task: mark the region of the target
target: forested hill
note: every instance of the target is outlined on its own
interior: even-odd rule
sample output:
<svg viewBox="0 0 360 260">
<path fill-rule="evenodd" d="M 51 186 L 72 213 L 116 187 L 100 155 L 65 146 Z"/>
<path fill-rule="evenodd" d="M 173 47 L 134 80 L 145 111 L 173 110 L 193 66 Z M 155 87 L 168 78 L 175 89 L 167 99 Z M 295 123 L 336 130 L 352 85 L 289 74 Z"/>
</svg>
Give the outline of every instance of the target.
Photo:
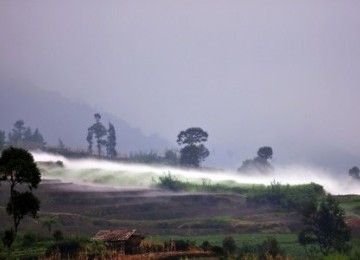
<svg viewBox="0 0 360 260">
<path fill-rule="evenodd" d="M 57 145 L 60 137 L 65 146 L 76 148 L 87 148 L 87 143 L 86 138 L 87 132 L 87 128 L 94 123 L 93 113 L 100 112 L 89 106 L 71 101 L 55 93 L 49 92 L 32 86 L 28 84 L 18 84 L 0 79 L 0 108 L 1 114 L 0 129 L 9 132 L 15 121 L 21 119 L 25 121 L 25 124 L 33 129 L 38 128 L 43 135 L 46 142 L 51 145 Z M 103 124 L 107 126 L 109 121 L 115 126 L 117 135 L 117 148 L 120 153 L 125 153 L 141 151 L 148 151 L 152 150 L 162 152 L 166 148 L 171 148 L 171 143 L 157 135 L 145 136 L 140 129 L 129 126 L 125 121 L 118 118 L 113 115 L 101 112 Z"/>
</svg>

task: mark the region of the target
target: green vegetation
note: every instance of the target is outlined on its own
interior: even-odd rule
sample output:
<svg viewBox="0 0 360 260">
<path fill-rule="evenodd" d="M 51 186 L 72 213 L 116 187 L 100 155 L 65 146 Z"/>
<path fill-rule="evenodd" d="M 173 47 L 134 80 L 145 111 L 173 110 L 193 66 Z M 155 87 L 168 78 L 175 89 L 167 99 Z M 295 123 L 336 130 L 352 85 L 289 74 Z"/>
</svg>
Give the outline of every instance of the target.
<svg viewBox="0 0 360 260">
<path fill-rule="evenodd" d="M 327 255 L 330 253 L 343 253 L 349 250 L 350 230 L 345 222 L 345 215 L 344 210 L 340 207 L 338 202 L 331 195 L 327 195 L 320 203 L 319 206 L 313 201 L 304 207 L 303 212 L 303 221 L 305 225 L 304 229 L 299 233 L 299 242 L 306 247 L 307 246 L 317 246 L 320 250 L 322 254 Z"/>
<path fill-rule="evenodd" d="M 306 203 L 310 201 L 315 201 L 325 195 L 325 192 L 322 186 L 314 183 L 299 185 L 282 185 L 274 181 L 269 186 L 259 185 L 248 185 L 232 183 L 223 183 L 211 184 L 210 180 L 206 179 L 202 179 L 202 183 L 199 184 L 181 181 L 175 177 L 169 173 L 159 177 L 158 182 L 155 181 L 155 185 L 160 188 L 172 191 L 181 191 L 206 192 L 236 194 L 246 195 L 247 202 L 249 206 L 270 205 L 278 206 L 280 208 L 291 210 L 299 210 Z"/>
</svg>

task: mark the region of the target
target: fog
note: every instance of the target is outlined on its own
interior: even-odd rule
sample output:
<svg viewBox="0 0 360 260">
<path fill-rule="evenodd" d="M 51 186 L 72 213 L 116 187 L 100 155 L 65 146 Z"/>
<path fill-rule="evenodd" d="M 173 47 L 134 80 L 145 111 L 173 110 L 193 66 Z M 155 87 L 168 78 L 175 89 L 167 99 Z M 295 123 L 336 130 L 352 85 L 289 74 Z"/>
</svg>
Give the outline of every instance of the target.
<svg viewBox="0 0 360 260">
<path fill-rule="evenodd" d="M 204 169 L 198 170 L 189 170 L 165 166 L 158 166 L 123 163 L 92 159 L 74 160 L 67 159 L 61 156 L 37 152 L 33 152 L 34 159 L 40 162 L 59 161 L 63 162 L 64 167 L 46 167 L 42 172 L 42 178 L 49 179 L 58 179 L 65 182 L 71 182 L 76 184 L 97 185 L 97 190 L 102 186 L 105 191 L 107 187 L 118 188 L 152 188 L 159 177 L 169 173 L 173 176 L 180 180 L 197 183 L 201 183 L 204 179 L 209 180 L 211 184 L 221 183 L 258 184 L 270 185 L 274 181 L 283 184 L 305 184 L 313 182 L 322 185 L 326 191 L 334 195 L 343 194 L 360 194 L 360 182 L 352 181 L 350 177 L 346 175 L 336 177 L 323 169 L 302 165 L 292 165 L 277 167 L 273 173 L 267 175 L 254 173 L 241 174 L 234 171 L 208 170 Z"/>
<path fill-rule="evenodd" d="M 45 90 L 49 90 L 74 101 L 90 105 L 101 113 L 108 112 L 149 134 L 156 133 L 175 144 L 177 134 L 188 127 L 199 126 L 209 132 L 208 146 L 212 155 L 204 162 L 209 166 L 233 168 L 247 158 L 251 158 L 259 147 L 265 145 L 273 147 L 277 161 L 282 163 L 310 161 L 325 167 L 330 166 L 345 172 L 351 167 L 359 163 L 360 145 L 359 131 L 360 125 L 356 111 L 360 111 L 360 52 L 359 15 L 360 1 L 353 0 L 345 1 L 269 1 L 165 0 L 148 1 L 110 0 L 105 2 L 92 0 L 83 1 L 53 1 L 49 0 L 27 1 L 0 1 L 0 75 L 22 82 L 23 86 L 33 85 Z M 35 112 L 38 118 L 44 116 Z M 83 138 L 83 148 L 87 141 Z"/>
</svg>

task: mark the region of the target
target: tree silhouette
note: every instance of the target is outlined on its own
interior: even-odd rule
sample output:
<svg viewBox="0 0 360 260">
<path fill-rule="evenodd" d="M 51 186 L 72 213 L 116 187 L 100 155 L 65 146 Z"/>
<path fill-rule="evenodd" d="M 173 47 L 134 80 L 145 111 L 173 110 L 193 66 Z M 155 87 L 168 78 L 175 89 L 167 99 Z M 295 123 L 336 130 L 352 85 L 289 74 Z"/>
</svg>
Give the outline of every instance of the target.
<svg viewBox="0 0 360 260">
<path fill-rule="evenodd" d="M 310 245 L 317 245 L 325 256 L 332 252 L 343 252 L 350 248 L 349 247 L 348 243 L 350 239 L 350 230 L 345 222 L 345 213 L 333 196 L 327 195 L 328 196 L 321 201 L 319 207 L 314 200 L 305 206 L 302 212 L 303 216 L 303 221 L 305 228 L 300 233 L 298 237 L 300 244 L 305 246 Z"/>
<path fill-rule="evenodd" d="M 179 133 L 177 139 L 177 143 L 180 145 L 185 145 L 180 151 L 180 164 L 185 166 L 200 167 L 200 162 L 204 160 L 210 154 L 208 150 L 202 143 L 207 141 L 208 133 L 201 128 L 193 127 Z"/>
<path fill-rule="evenodd" d="M 244 161 L 243 161 L 242 165 L 238 169 L 239 172 L 254 172 L 267 173 L 273 170 L 273 167 L 268 160 L 272 158 L 273 152 L 272 148 L 267 146 L 263 146 L 258 149 L 256 157 L 252 159 L 248 159 Z"/>
<path fill-rule="evenodd" d="M 40 207 L 40 202 L 32 192 L 32 189 L 37 188 L 37 186 L 41 180 L 41 174 L 31 154 L 24 149 L 11 147 L 3 150 L 0 160 L 0 180 L 9 183 L 10 189 L 10 197 L 6 209 L 8 214 L 12 217 L 13 223 L 13 227 L 8 231 L 7 238 L 9 239 L 16 236 L 20 222 L 27 215 L 37 219 L 37 213 Z M 9 243 L 10 247 L 13 241 L 6 241 Z M 13 237 L 9 235 L 13 233 Z M 19 187 L 21 191 L 17 189 Z"/>
<path fill-rule="evenodd" d="M 108 134 L 106 150 L 107 148 L 107 156 L 111 158 L 115 158 L 117 156 L 117 152 L 115 148 L 116 146 L 116 134 L 115 129 L 113 125 L 114 124 L 109 123 Z"/>
<path fill-rule="evenodd" d="M 348 172 L 351 177 L 355 179 L 360 180 L 360 169 L 356 166 L 352 167 L 350 170 L 349 168 L 349 172 Z"/>
<path fill-rule="evenodd" d="M 107 134 L 107 130 L 102 124 L 100 121 L 101 117 L 100 114 L 96 113 L 94 116 L 96 122 L 91 126 L 88 129 L 88 131 L 87 140 L 89 144 L 88 150 L 91 154 L 92 152 L 92 147 L 93 141 L 92 143 L 93 137 L 94 136 L 95 136 L 97 143 L 97 153 L 99 158 L 101 155 L 101 150 L 102 146 L 106 146 L 107 142 L 105 139 L 103 139 Z"/>
</svg>

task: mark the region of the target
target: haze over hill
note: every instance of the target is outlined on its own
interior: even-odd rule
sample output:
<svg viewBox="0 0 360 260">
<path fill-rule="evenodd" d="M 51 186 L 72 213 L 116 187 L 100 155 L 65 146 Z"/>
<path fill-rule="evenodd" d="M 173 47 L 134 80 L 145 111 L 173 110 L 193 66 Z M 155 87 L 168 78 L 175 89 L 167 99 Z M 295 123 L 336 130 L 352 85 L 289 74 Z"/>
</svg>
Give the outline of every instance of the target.
<svg viewBox="0 0 360 260">
<path fill-rule="evenodd" d="M 262 1 L 160 1 L 143 2 L 122 0 L 103 3 L 96 1 L 14 1 L 0 2 L 0 74 L 22 81 L 19 85 L 27 88 L 31 85 L 58 93 L 69 100 L 50 113 L 52 103 L 15 102 L 7 103 L 5 118 L 0 127 L 8 129 L 15 120 L 22 117 L 31 126 L 40 128 L 48 142 L 62 138 L 66 145 L 85 146 L 84 131 L 92 121 L 92 114 L 96 110 L 104 115 L 104 121 L 119 118 L 140 129 L 147 135 L 157 133 L 174 145 L 178 131 L 195 126 L 201 127 L 209 133 L 207 145 L 211 153 L 204 165 L 235 169 L 243 160 L 254 157 L 259 146 L 271 146 L 274 151 L 273 164 L 305 163 L 333 169 L 345 174 L 349 168 L 360 163 L 360 125 L 357 113 L 360 109 L 360 72 L 359 1 L 302 1 L 296 4 L 285 1 L 266 2 Z M 117 128 L 120 150 L 158 149 L 168 145 L 157 138 L 149 139 L 134 138 L 122 133 L 120 120 Z M 29 120 L 16 111 L 33 114 Z M 95 108 L 86 110 L 79 102 Z M 1 97 L 6 92 L 1 85 Z"/>
<path fill-rule="evenodd" d="M 73 102 L 55 93 L 39 89 L 25 84 L 18 86 L 15 81 L 6 82 L 2 81 L 0 84 L 1 93 L 0 98 L 0 111 L 8 111 L 3 113 L 0 122 L 0 129 L 5 130 L 9 132 L 12 128 L 15 121 L 20 119 L 24 120 L 26 125 L 32 127 L 32 129 L 38 128 L 49 145 L 58 145 L 60 138 L 67 147 L 86 149 L 87 145 L 86 137 L 87 133 L 87 128 L 94 123 L 93 115 L 99 111 L 89 105 Z M 155 135 L 148 136 L 144 135 L 140 129 L 132 127 L 124 121 L 109 113 L 102 113 L 102 122 L 106 127 L 110 121 L 115 126 L 117 134 L 117 148 L 119 153 L 126 153 L 144 151 L 155 151 L 162 152 L 167 148 L 171 148 L 173 145 L 165 139 Z"/>
</svg>

